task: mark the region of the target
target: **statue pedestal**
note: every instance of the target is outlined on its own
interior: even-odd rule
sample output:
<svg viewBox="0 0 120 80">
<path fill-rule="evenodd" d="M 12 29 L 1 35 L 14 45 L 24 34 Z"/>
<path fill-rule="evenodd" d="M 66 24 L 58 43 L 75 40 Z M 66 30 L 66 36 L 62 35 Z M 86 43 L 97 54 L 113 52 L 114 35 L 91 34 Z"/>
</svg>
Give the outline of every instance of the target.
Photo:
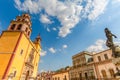
<svg viewBox="0 0 120 80">
<path fill-rule="evenodd" d="M 120 57 L 116 58 L 113 58 L 112 61 L 119 69 L 120 65 Z"/>
</svg>

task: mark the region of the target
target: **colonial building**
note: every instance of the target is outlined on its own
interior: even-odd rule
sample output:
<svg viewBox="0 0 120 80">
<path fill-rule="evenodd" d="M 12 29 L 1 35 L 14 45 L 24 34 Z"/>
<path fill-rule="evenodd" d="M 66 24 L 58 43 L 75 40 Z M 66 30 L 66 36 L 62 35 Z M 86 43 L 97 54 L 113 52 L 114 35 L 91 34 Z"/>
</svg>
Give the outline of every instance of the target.
<svg viewBox="0 0 120 80">
<path fill-rule="evenodd" d="M 110 80 L 114 79 L 114 75 L 116 72 L 116 67 L 112 62 L 112 51 L 109 49 L 95 54 L 94 54 L 84 51 L 77 54 L 72 57 L 73 62 L 73 66 L 70 70 L 69 72 L 70 80 L 88 80 L 88 79 L 92 80 L 99 79 L 97 80 L 106 79 Z"/>
<path fill-rule="evenodd" d="M 9 26 L 7 30 L 3 31 L 0 37 L 0 72 L 1 80 L 3 79 L 8 80 L 6 79 L 19 80 L 29 80 L 29 78 L 33 78 L 36 77 L 38 69 L 38 65 L 40 54 L 41 48 L 40 43 L 41 39 L 39 34 L 34 41 L 32 41 L 30 40 L 30 36 L 32 31 L 31 26 L 31 22 L 29 14 L 22 14 L 21 16 L 17 16 L 16 19 L 11 21 Z"/>
<path fill-rule="evenodd" d="M 84 80 L 90 79 L 94 79 L 96 77 L 93 63 L 93 55 L 88 52 L 84 51 L 82 52 L 81 52 L 73 56 L 72 55 L 73 66 L 70 70 L 69 72 L 70 80 L 83 80 L 86 79 Z"/>
<path fill-rule="evenodd" d="M 108 50 L 105 50 L 99 53 L 94 54 L 93 56 L 95 69 L 97 77 L 97 78 L 101 78 L 99 79 L 103 78 L 106 79 L 104 78 L 110 79 L 114 78 L 114 76 L 116 72 L 116 67 L 114 63 L 113 65 L 112 58 L 112 52 L 109 48 Z"/>
<path fill-rule="evenodd" d="M 52 76 L 53 72 L 52 71 L 48 71 L 46 72 L 42 72 L 38 74 L 40 78 L 40 80 L 52 80 Z"/>
<path fill-rule="evenodd" d="M 66 69 L 62 69 L 56 72 L 52 75 L 52 80 L 69 80 L 69 68 L 64 68 Z"/>
</svg>

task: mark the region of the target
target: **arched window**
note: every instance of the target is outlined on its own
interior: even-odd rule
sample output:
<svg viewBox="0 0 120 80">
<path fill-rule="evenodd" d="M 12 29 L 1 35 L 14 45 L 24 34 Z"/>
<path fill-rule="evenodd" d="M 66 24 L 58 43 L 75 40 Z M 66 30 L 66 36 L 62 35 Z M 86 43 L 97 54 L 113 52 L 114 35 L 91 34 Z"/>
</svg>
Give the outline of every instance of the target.
<svg viewBox="0 0 120 80">
<path fill-rule="evenodd" d="M 20 21 L 20 19 L 16 20 L 19 21 Z"/>
<path fill-rule="evenodd" d="M 12 24 L 10 29 L 13 30 L 15 29 L 16 24 Z"/>
<path fill-rule="evenodd" d="M 25 19 L 21 20 L 24 21 L 25 21 Z"/>
<path fill-rule="evenodd" d="M 26 28 L 25 31 L 26 33 L 28 30 L 28 28 Z"/>
<path fill-rule="evenodd" d="M 21 30 L 22 26 L 22 24 L 19 24 L 17 28 L 17 30 Z"/>
<path fill-rule="evenodd" d="M 58 80 L 60 80 L 60 77 L 58 77 Z"/>
<path fill-rule="evenodd" d="M 26 74 L 25 80 L 29 80 L 30 71 L 27 71 Z"/>
<path fill-rule="evenodd" d="M 87 73 L 83 73 L 85 74 L 85 79 L 87 80 L 88 78 L 88 74 Z"/>
<path fill-rule="evenodd" d="M 101 71 L 103 78 L 107 78 L 107 75 L 105 70 L 103 70 Z"/>
<path fill-rule="evenodd" d="M 64 77 L 64 80 L 67 80 L 66 74 Z"/>
<path fill-rule="evenodd" d="M 55 77 L 55 80 L 57 80 L 57 77 Z"/>
<path fill-rule="evenodd" d="M 79 79 L 82 80 L 82 73 L 79 73 Z"/>
<path fill-rule="evenodd" d="M 15 78 L 17 71 L 14 71 L 13 75 L 14 73 L 14 76 Z"/>
<path fill-rule="evenodd" d="M 114 70 L 113 69 L 109 69 L 109 70 L 111 77 L 114 77 Z"/>
<path fill-rule="evenodd" d="M 30 34 L 30 30 L 28 33 L 28 37 Z"/>
<path fill-rule="evenodd" d="M 25 14 L 22 16 L 25 17 Z"/>
</svg>

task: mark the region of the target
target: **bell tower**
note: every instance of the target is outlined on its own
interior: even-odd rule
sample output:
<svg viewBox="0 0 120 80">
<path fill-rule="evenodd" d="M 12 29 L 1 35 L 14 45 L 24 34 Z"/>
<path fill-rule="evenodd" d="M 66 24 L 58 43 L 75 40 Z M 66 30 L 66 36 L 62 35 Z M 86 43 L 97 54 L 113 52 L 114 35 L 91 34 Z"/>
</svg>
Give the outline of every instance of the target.
<svg viewBox="0 0 120 80">
<path fill-rule="evenodd" d="M 8 31 L 21 31 L 25 33 L 28 38 L 30 38 L 31 33 L 32 31 L 31 26 L 31 22 L 29 14 L 25 13 L 25 14 L 20 15 L 22 16 L 17 16 L 15 20 L 12 20 L 8 28 Z"/>
</svg>

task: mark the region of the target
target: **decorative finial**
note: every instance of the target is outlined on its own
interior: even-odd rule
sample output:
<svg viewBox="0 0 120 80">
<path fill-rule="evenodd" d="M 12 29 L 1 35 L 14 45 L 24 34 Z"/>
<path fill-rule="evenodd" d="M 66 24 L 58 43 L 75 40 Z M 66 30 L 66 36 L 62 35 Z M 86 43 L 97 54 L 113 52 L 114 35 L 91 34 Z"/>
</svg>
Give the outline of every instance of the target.
<svg viewBox="0 0 120 80">
<path fill-rule="evenodd" d="M 41 40 L 40 33 L 39 33 L 35 40 L 35 43 L 39 43 Z"/>
</svg>

